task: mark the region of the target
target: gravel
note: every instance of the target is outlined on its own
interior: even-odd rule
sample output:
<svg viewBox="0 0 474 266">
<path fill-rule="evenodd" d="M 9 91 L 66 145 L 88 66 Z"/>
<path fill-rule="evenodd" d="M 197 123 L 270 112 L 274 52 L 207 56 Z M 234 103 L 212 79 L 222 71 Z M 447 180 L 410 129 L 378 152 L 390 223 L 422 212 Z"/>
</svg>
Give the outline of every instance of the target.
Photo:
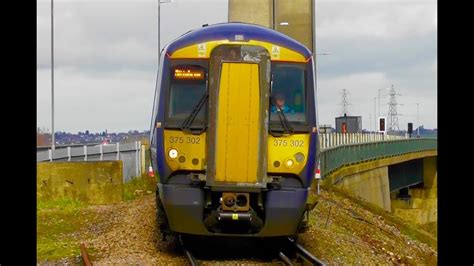
<svg viewBox="0 0 474 266">
<path fill-rule="evenodd" d="M 155 195 L 147 195 L 134 200 L 112 205 L 95 207 L 99 213 L 107 217 L 106 222 L 102 224 L 90 226 L 89 231 L 96 233 L 84 242 L 88 248 L 94 250 L 93 254 L 98 254 L 91 259 L 95 265 L 123 264 L 146 265 L 180 265 L 186 263 L 185 259 L 180 253 L 175 241 L 161 242 L 158 233 L 156 225 L 155 206 Z"/>
<path fill-rule="evenodd" d="M 387 222 L 382 216 L 372 213 L 347 199 L 339 197 L 327 192 L 323 192 L 316 207 L 310 216 L 310 229 L 305 233 L 300 235 L 298 242 L 318 257 L 329 264 L 437 264 L 437 252 L 431 247 L 402 234 L 395 224 Z M 82 239 L 89 251 L 91 260 L 94 265 L 187 265 L 186 257 L 181 252 L 176 239 L 168 236 L 168 241 L 162 242 L 156 223 L 156 217 L 155 194 L 140 197 L 134 200 L 111 205 L 93 206 L 87 208 L 101 217 L 100 222 L 89 225 L 81 235 Z M 250 240 L 249 245 L 245 242 L 228 246 L 223 242 L 214 238 L 210 238 L 193 245 L 194 253 L 202 265 L 284 265 L 270 256 L 258 256 L 266 243 L 259 240 Z M 68 262 L 60 261 L 56 263 L 62 264 L 77 264 L 78 256 Z M 329 219 L 328 217 L 329 206 L 333 206 Z M 224 256 L 215 256 L 211 254 L 218 254 Z M 206 246 L 210 251 L 205 252 Z M 235 239 L 227 242 L 236 242 Z M 88 217 L 77 217 L 83 219 Z"/>
</svg>

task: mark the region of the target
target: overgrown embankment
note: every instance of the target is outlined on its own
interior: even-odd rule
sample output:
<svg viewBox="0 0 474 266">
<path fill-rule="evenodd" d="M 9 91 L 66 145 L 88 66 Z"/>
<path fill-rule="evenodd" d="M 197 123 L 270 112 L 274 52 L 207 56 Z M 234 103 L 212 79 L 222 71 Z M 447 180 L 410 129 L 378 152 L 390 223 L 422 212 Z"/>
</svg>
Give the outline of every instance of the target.
<svg viewBox="0 0 474 266">
<path fill-rule="evenodd" d="M 85 242 L 111 230 L 110 218 L 120 215 L 117 210 L 121 208 L 125 211 L 129 203 L 144 195 L 153 194 L 153 199 L 156 182 L 155 178 L 143 177 L 135 178 L 123 185 L 123 193 L 124 202 L 116 204 L 104 205 L 90 205 L 79 201 L 67 199 L 53 200 L 48 201 L 44 200 L 39 200 L 37 204 L 37 258 L 39 262 L 54 261 L 67 261 L 80 262 L 80 243 Z M 93 247 L 89 247 L 88 251 L 93 258 L 100 252 Z M 150 216 L 154 213 L 154 207 L 151 207 Z"/>
<path fill-rule="evenodd" d="M 156 208 L 154 191 L 149 194 L 151 183 L 141 178 L 126 184 L 124 190 L 126 201 L 117 204 L 90 206 L 75 201 L 39 202 L 38 207 L 38 262 L 42 264 L 47 261 L 80 263 L 80 243 L 85 243 L 93 263 L 97 265 L 117 264 L 164 265 L 184 265 L 187 261 L 176 246 L 176 241 L 161 242 L 159 232 L 156 226 Z M 317 198 L 318 203 L 310 215 L 310 229 L 299 237 L 299 242 L 318 257 L 330 265 L 351 264 L 382 264 L 437 265 L 437 252 L 436 225 L 416 226 L 362 200 L 334 188 L 330 190 L 323 187 L 322 192 Z M 275 261 L 264 261 L 251 258 L 245 260 L 229 258 L 229 260 L 218 260 L 204 261 L 204 264 L 213 265 L 218 262 L 222 265 L 232 264 L 247 265 L 264 265 Z M 243 249 L 235 252 L 249 252 Z"/>
<path fill-rule="evenodd" d="M 418 265 L 420 264 L 437 265 L 437 242 L 435 225 L 429 225 L 432 233 L 425 231 L 423 227 L 403 220 L 363 200 L 333 187 L 330 191 L 323 189 L 321 194 L 317 198 L 318 203 L 310 215 L 310 230 L 306 233 L 301 235 L 300 242 L 318 257 L 332 264 L 385 264 L 389 263 Z"/>
</svg>

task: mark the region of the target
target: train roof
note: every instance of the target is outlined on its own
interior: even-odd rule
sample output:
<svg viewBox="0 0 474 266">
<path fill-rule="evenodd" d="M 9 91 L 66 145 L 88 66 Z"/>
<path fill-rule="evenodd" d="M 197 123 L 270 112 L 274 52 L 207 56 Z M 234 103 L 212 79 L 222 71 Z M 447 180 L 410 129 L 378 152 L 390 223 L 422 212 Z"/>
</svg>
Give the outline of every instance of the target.
<svg viewBox="0 0 474 266">
<path fill-rule="evenodd" d="M 311 51 L 305 46 L 299 42 L 279 32 L 259 25 L 235 22 L 230 23 L 222 23 L 206 26 L 186 33 L 176 39 L 168 45 L 167 52 L 170 54 L 179 49 L 194 44 L 201 43 L 210 41 L 227 39 L 233 41 L 235 40 L 235 35 L 243 35 L 243 41 L 254 40 L 269 42 L 295 51 L 301 54 L 307 59 L 311 54 Z"/>
</svg>

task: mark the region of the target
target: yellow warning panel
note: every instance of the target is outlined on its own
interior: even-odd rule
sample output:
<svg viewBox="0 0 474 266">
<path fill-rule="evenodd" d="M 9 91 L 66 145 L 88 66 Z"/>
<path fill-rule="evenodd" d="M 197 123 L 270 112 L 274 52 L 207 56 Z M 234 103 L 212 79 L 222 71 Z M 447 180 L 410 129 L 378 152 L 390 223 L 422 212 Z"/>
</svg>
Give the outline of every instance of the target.
<svg viewBox="0 0 474 266">
<path fill-rule="evenodd" d="M 259 153 L 259 121 L 260 117 L 259 84 L 259 71 L 258 64 L 238 63 L 223 63 L 222 65 L 218 97 L 216 148 L 216 181 L 243 183 L 256 183 Z"/>
</svg>

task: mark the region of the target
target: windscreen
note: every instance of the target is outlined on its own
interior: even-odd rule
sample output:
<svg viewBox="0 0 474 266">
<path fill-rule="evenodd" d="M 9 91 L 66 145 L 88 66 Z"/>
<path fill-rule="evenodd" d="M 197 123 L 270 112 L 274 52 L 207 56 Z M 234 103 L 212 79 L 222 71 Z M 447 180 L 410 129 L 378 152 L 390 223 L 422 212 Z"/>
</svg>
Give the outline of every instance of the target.
<svg viewBox="0 0 474 266">
<path fill-rule="evenodd" d="M 306 122 L 306 96 L 305 67 L 304 65 L 285 63 L 276 63 L 272 65 L 272 79 L 273 81 L 271 94 L 272 100 L 270 107 L 270 121 L 279 121 L 277 110 L 281 110 L 289 122 Z"/>
<path fill-rule="evenodd" d="M 168 113 L 168 118 L 172 120 L 182 120 L 186 119 L 196 106 L 206 92 L 206 69 L 200 66 L 188 65 L 178 65 L 172 69 L 171 76 L 170 95 Z M 196 117 L 194 121 L 204 121 L 205 108 L 202 108 Z"/>
</svg>

